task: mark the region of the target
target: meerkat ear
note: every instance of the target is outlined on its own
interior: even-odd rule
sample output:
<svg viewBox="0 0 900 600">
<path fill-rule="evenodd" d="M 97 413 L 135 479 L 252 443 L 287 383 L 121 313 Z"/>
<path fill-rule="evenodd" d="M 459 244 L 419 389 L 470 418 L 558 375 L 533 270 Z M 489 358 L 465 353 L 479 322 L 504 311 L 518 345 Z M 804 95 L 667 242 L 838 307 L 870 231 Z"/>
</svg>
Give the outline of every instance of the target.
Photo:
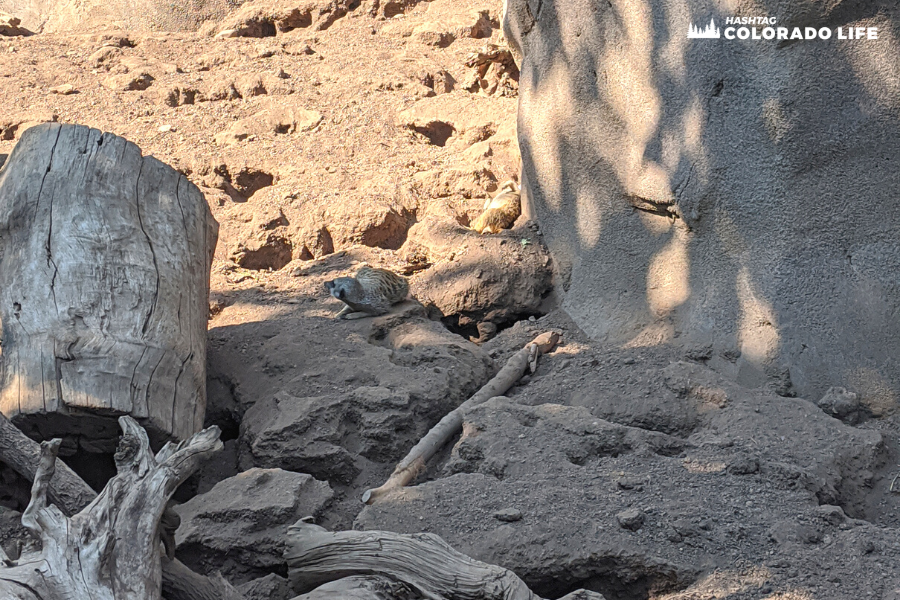
<svg viewBox="0 0 900 600">
<path fill-rule="evenodd" d="M 343 300 L 345 295 L 345 291 L 343 288 L 338 290 L 338 298 L 341 300 Z"/>
</svg>

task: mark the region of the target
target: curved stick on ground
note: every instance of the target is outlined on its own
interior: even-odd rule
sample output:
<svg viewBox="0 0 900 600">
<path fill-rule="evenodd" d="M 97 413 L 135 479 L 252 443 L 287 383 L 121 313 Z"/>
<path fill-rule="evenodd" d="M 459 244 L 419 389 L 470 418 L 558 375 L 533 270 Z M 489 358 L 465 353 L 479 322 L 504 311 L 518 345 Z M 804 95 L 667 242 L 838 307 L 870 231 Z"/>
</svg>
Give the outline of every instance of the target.
<svg viewBox="0 0 900 600">
<path fill-rule="evenodd" d="M 322 584 L 357 575 L 382 575 L 412 587 L 424 598 L 453 598 L 457 600 L 540 600 L 515 573 L 504 568 L 479 562 L 458 552 L 436 535 L 427 533 L 407 535 L 381 531 L 352 531 L 332 532 L 313 524 L 300 521 L 288 529 L 288 549 L 285 554 L 289 569 L 289 577 L 292 588 L 299 593 L 307 592 Z"/>
<path fill-rule="evenodd" d="M 530 366 L 532 372 L 536 369 L 538 357 L 553 350 L 559 340 L 559 333 L 547 332 L 540 335 L 510 358 L 500 372 L 470 398 L 454 410 L 449 413 L 424 436 L 398 465 L 387 481 L 380 487 L 367 490 L 362 497 L 363 503 L 370 504 L 391 491 L 408 485 L 424 467 L 427 461 L 462 428 L 463 416 L 466 411 L 496 396 L 502 395 L 518 381 Z"/>
</svg>

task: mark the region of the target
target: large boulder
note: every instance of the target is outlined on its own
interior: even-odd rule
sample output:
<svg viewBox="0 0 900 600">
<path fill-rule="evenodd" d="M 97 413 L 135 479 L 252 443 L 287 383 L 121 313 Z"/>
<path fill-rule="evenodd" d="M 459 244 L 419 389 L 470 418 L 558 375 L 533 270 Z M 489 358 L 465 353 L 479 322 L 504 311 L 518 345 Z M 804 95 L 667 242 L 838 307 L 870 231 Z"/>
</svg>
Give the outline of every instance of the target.
<svg viewBox="0 0 900 600">
<path fill-rule="evenodd" d="M 264 395 L 247 410 L 241 423 L 241 464 L 306 472 L 337 485 L 350 485 L 358 476 L 371 477 L 373 470 L 386 463 L 392 467 L 430 427 L 476 391 L 494 372 L 494 363 L 485 351 L 446 330 L 441 324 L 427 319 L 421 306 L 407 301 L 383 316 L 347 322 L 344 328 L 329 327 L 330 323 L 313 322 L 306 325 L 306 334 L 316 338 L 316 345 L 297 343 L 297 333 L 285 326 L 266 343 L 278 350 L 265 368 L 269 371 L 285 370 L 292 374 L 280 390 Z M 287 344 L 292 342 L 302 346 L 297 354 L 291 354 Z M 329 318 L 337 311 L 326 304 Z M 287 361 L 282 367 L 274 362 Z"/>
<path fill-rule="evenodd" d="M 860 402 L 875 413 L 893 408 L 900 381 L 895 357 L 900 353 L 900 278 L 900 207 L 895 198 L 900 178 L 900 89 L 896 73 L 898 6 L 886 3 L 761 2 L 753 14 L 777 19 L 778 27 L 831 27 L 830 40 L 726 40 L 725 19 L 735 15 L 706 1 L 689 0 L 673 11 L 665 2 L 508 0 L 503 28 L 522 57 L 518 130 L 523 159 L 523 189 L 536 211 L 556 262 L 565 311 L 594 339 L 633 345 L 710 341 L 717 355 L 739 355 L 733 375 L 749 386 L 772 380 L 784 391 L 819 398 L 831 386 L 842 386 L 860 394 Z M 712 16 L 723 35 L 722 39 L 687 39 L 690 24 L 706 25 Z M 878 27 L 879 39 L 839 40 L 838 27 Z"/>
<path fill-rule="evenodd" d="M 208 491 L 175 508 L 181 519 L 181 524 L 176 533 L 179 557 L 197 571 L 206 572 L 214 568 L 222 568 L 240 579 L 247 575 L 261 574 L 282 566 L 287 527 L 305 516 L 317 516 L 332 499 L 333 492 L 327 483 L 316 480 L 310 475 L 274 469 L 253 468 L 220 482 Z"/>
</svg>

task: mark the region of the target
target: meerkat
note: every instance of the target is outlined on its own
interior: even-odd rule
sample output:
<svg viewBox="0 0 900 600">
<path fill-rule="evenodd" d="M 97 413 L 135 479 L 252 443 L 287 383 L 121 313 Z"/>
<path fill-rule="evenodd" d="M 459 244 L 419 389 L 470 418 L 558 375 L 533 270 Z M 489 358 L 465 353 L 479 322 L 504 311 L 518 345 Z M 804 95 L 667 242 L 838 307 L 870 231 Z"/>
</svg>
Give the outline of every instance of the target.
<svg viewBox="0 0 900 600">
<path fill-rule="evenodd" d="M 511 227 L 521 214 L 520 195 L 518 187 L 515 182 L 510 180 L 503 183 L 498 194 L 493 199 L 489 199 L 485 204 L 484 211 L 472 224 L 471 228 L 479 233 L 497 233 L 502 229 L 507 229 Z"/>
<path fill-rule="evenodd" d="M 331 295 L 345 303 L 341 311 L 334 316 L 339 319 L 356 319 L 364 317 L 385 314 L 392 305 L 404 301 L 409 293 L 409 285 L 406 279 L 387 270 L 364 266 L 357 272 L 355 277 L 341 277 L 325 283 L 325 287 Z"/>
</svg>

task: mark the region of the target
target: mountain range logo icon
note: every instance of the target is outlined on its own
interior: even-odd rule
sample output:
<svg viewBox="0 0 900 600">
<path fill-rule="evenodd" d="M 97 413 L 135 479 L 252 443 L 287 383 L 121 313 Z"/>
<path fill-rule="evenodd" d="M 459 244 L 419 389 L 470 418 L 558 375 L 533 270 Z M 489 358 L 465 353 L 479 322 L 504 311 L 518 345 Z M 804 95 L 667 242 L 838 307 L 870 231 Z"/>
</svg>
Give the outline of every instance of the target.
<svg viewBox="0 0 900 600">
<path fill-rule="evenodd" d="M 721 35 L 720 29 L 716 27 L 714 19 L 712 19 L 706 28 L 702 30 L 691 23 L 688 32 L 688 38 L 695 39 L 719 39 Z"/>
</svg>

